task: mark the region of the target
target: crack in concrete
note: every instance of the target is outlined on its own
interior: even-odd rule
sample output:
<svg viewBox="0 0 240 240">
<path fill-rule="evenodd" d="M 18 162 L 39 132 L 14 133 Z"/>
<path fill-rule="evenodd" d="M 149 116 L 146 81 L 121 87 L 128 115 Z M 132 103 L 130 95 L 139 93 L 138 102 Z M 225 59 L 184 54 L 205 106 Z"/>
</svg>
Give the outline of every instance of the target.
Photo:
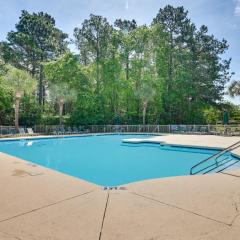
<svg viewBox="0 0 240 240">
<path fill-rule="evenodd" d="M 224 224 L 224 225 L 229 227 L 233 224 L 231 222 L 230 224 L 213 218 L 211 218 L 207 216 L 205 216 L 201 214 L 197 213 L 187 209 L 182 208 L 172 204 L 166 203 L 162 201 L 146 196 L 133 192 L 130 192 L 131 194 L 147 199 L 161 204 L 167 206 L 177 209 L 182 211 L 187 212 L 194 215 L 198 216 L 202 218 L 207 219 L 211 221 L 213 221 L 220 224 Z"/>
<path fill-rule="evenodd" d="M 8 221 L 25 215 L 41 210 L 58 204 L 74 199 L 91 193 L 97 190 L 93 190 L 91 191 L 90 191 L 80 194 L 74 196 L 61 200 L 58 201 L 50 204 L 39 207 L 26 212 L 21 213 L 5 219 L 1 220 L 0 219 L 0 223 Z"/>
<path fill-rule="evenodd" d="M 98 240 L 101 240 L 102 236 L 103 229 L 104 225 L 105 218 L 108 205 L 109 199 L 109 195 L 110 197 L 109 190 L 108 193 L 105 206 L 103 217 L 100 231 Z"/>
</svg>

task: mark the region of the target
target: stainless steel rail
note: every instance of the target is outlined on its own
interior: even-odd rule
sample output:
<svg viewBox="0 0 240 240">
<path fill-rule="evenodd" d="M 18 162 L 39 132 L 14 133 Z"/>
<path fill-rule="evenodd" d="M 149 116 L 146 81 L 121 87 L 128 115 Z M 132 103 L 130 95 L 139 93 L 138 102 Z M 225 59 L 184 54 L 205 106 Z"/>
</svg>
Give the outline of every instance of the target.
<svg viewBox="0 0 240 240">
<path fill-rule="evenodd" d="M 209 173 L 213 171 L 213 170 L 217 170 L 217 172 L 218 172 L 222 171 L 240 161 L 240 159 L 238 160 L 232 161 L 234 160 L 228 157 L 230 156 L 225 157 L 225 158 L 218 161 L 219 158 L 228 152 L 229 152 L 239 147 L 240 147 L 240 141 L 237 142 L 219 152 L 201 161 L 193 166 L 192 167 L 190 170 L 190 175 L 194 175 L 202 173 L 203 174 Z M 210 165 L 205 166 L 203 165 L 210 161 Z M 202 165 L 203 167 L 199 169 L 196 169 Z M 219 170 L 220 167 L 224 167 L 223 168 Z M 214 161 L 214 163 L 211 162 Z"/>
</svg>

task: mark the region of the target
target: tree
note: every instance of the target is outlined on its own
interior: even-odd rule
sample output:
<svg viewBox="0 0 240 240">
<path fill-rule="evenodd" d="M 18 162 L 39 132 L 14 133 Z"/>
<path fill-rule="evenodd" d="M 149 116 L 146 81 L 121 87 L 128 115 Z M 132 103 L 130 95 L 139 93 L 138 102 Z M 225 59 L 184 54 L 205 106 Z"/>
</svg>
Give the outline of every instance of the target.
<svg viewBox="0 0 240 240">
<path fill-rule="evenodd" d="M 16 31 L 12 31 L 8 33 L 6 42 L 2 42 L 1 47 L 3 57 L 6 62 L 10 63 L 16 67 L 24 70 L 30 73 L 33 77 L 37 77 L 39 81 L 38 86 L 38 94 L 39 104 L 43 104 L 45 96 L 45 85 L 43 71 L 43 62 L 54 59 L 57 56 L 66 50 L 67 42 L 66 43 L 67 34 L 63 33 L 62 31 L 55 27 L 55 20 L 49 14 L 41 12 L 31 14 L 25 10 L 23 10 L 18 22 L 16 25 Z"/>
<path fill-rule="evenodd" d="M 238 81 L 233 81 L 230 85 L 228 89 L 228 92 L 231 97 L 240 96 L 240 82 Z"/>
<path fill-rule="evenodd" d="M 4 79 L 4 84 L 7 86 L 13 91 L 15 99 L 15 125 L 16 129 L 19 129 L 19 107 L 21 96 L 24 94 L 31 94 L 35 91 L 36 87 L 36 80 L 29 75 L 26 71 L 17 69 L 10 66 L 5 77 L 4 75 L 3 81 Z"/>
<path fill-rule="evenodd" d="M 129 60 L 132 50 L 133 52 L 132 46 L 132 42 L 131 33 L 137 28 L 137 24 L 135 20 L 134 19 L 130 21 L 128 20 L 124 20 L 118 19 L 114 22 L 114 26 L 118 28 L 121 33 L 121 41 L 120 45 L 121 45 L 120 51 L 123 61 L 124 66 L 125 64 L 125 69 L 126 79 L 128 82 L 129 78 L 129 70 L 130 58 Z"/>
<path fill-rule="evenodd" d="M 206 108 L 203 112 L 203 114 L 207 124 L 217 124 L 217 122 L 221 120 L 221 111 L 217 108 L 212 106 L 208 108 Z"/>
<path fill-rule="evenodd" d="M 65 113 L 71 113 L 71 115 L 75 115 L 75 109 L 78 107 L 75 105 L 79 105 L 78 110 L 81 108 L 81 112 L 89 111 L 90 107 L 91 109 L 93 104 L 94 106 L 94 101 L 92 85 L 93 85 L 89 79 L 90 75 L 88 67 L 79 65 L 79 56 L 73 54 L 68 52 L 63 55 L 56 60 L 49 62 L 44 65 L 44 73 L 49 83 L 50 87 L 57 85 L 58 86 L 62 84 L 68 87 L 70 91 L 74 90 L 76 97 L 74 95 L 74 102 L 70 101 L 71 102 L 70 109 L 68 104 L 68 109 L 65 108 Z M 91 103 L 91 107 L 89 106 Z"/>
<path fill-rule="evenodd" d="M 4 62 L 1 58 L 1 53 L 0 56 L 0 125 L 9 124 L 11 124 L 12 116 L 12 93 L 11 89 L 3 84 L 3 78 L 7 71 L 7 70 L 6 66 Z"/>
<path fill-rule="evenodd" d="M 55 101 L 58 103 L 59 107 L 59 124 L 62 125 L 62 120 L 64 104 L 67 102 L 76 101 L 76 92 L 73 90 L 69 88 L 68 84 L 64 83 L 59 83 L 57 84 L 51 84 L 49 88 L 51 101 L 52 100 Z"/>
<path fill-rule="evenodd" d="M 168 54 L 167 58 L 168 58 L 167 62 L 168 70 L 168 77 L 166 80 L 166 96 L 164 100 L 165 104 L 165 111 L 169 113 L 169 121 L 172 121 L 172 116 L 173 108 L 171 100 L 172 97 L 173 81 L 176 63 L 176 51 L 180 43 L 179 43 L 182 37 L 182 33 L 184 32 L 184 28 L 188 25 L 190 20 L 187 17 L 188 11 L 185 11 L 183 7 L 179 7 L 175 8 L 170 5 L 168 5 L 162 9 L 160 9 L 158 15 L 153 20 L 153 24 L 160 24 L 164 32 L 168 33 L 168 41 L 167 50 Z"/>
<path fill-rule="evenodd" d="M 4 75 L 5 73 L 6 75 L 6 67 L 4 62 L 1 58 L 1 55 L 0 58 L 0 77 Z"/>
<path fill-rule="evenodd" d="M 154 54 L 152 50 L 153 45 L 152 36 L 152 29 L 147 28 L 146 26 L 142 26 L 137 29 L 133 32 L 134 44 L 134 55 L 132 58 L 132 70 L 131 79 L 134 79 L 135 85 L 135 89 L 134 91 L 138 101 L 140 100 L 140 108 L 142 108 L 142 123 L 145 124 L 146 122 L 146 114 L 149 101 L 153 100 L 155 95 L 156 79 L 157 81 L 156 74 L 156 60 Z"/>
<path fill-rule="evenodd" d="M 85 73 L 84 72 L 85 67 L 81 66 L 79 63 L 79 56 L 73 54 L 69 52 L 66 53 L 58 57 L 56 60 L 48 62 L 44 64 L 44 73 L 46 77 L 50 84 L 67 83 L 73 88 L 78 88 L 79 91 L 81 87 L 81 91 L 87 90 L 88 86 L 89 83 Z"/>
<path fill-rule="evenodd" d="M 155 93 L 155 91 L 153 85 L 151 85 L 151 81 L 152 80 L 148 81 L 149 79 L 147 75 L 146 75 L 144 80 L 140 87 L 136 93 L 137 97 L 141 99 L 142 105 L 142 124 L 145 125 L 146 123 L 146 115 L 147 109 L 149 102 L 149 101 L 153 100 Z"/>
<path fill-rule="evenodd" d="M 228 49 L 228 45 L 225 39 L 219 41 L 212 35 L 208 35 L 208 30 L 206 26 L 201 26 L 199 30 L 195 26 L 188 17 L 188 11 L 185 11 L 183 7 L 179 7 L 175 8 L 169 5 L 160 10 L 153 22 L 153 26 L 159 25 L 156 27 L 166 33 L 164 38 L 160 36 L 156 38 L 157 50 L 157 60 L 159 78 L 162 79 L 163 98 L 164 110 L 168 115 L 166 121 L 172 123 L 180 123 L 185 122 L 192 123 L 196 123 L 201 120 L 202 113 L 206 106 L 212 105 L 217 101 L 221 101 L 224 93 L 224 87 L 231 77 L 229 70 L 231 60 L 223 60 L 220 56 Z M 167 76 L 162 70 L 166 67 Z M 159 60 L 162 64 L 158 64 Z"/>
<path fill-rule="evenodd" d="M 118 19 L 114 22 L 114 26 L 118 29 L 117 30 L 119 37 L 120 42 L 119 43 L 119 47 L 118 51 L 122 67 L 122 71 L 124 71 L 125 75 L 125 89 L 124 93 L 123 98 L 125 98 L 124 103 L 125 101 L 126 108 L 125 113 L 126 111 L 126 117 L 129 118 L 130 116 L 129 112 L 131 112 L 135 111 L 132 106 L 131 103 L 132 99 L 134 95 L 132 93 L 130 77 L 131 65 L 131 58 L 134 51 L 133 37 L 132 36 L 133 32 L 137 29 L 137 24 L 135 20 L 126 20 Z"/>
<path fill-rule="evenodd" d="M 111 26 L 107 21 L 107 19 L 100 16 L 95 15 L 91 14 L 89 19 L 84 20 L 81 28 L 75 28 L 74 31 L 75 43 L 80 51 L 80 59 L 84 59 L 85 64 L 88 61 L 96 63 L 96 94 L 99 94 L 101 85 L 100 78 L 100 65 L 105 57 L 108 45 L 108 40 L 111 34 L 112 30 L 113 30 Z M 89 51 L 85 51 L 86 48 Z"/>
<path fill-rule="evenodd" d="M 19 124 L 23 126 L 27 126 L 32 127 L 32 126 L 37 125 L 41 123 L 42 116 L 41 115 L 42 110 L 37 101 L 34 95 L 23 94 L 23 95 L 21 98 L 20 104 L 19 119 Z"/>
<path fill-rule="evenodd" d="M 1 77 L 0 79 L 0 125 L 7 125 L 11 124 L 12 120 L 12 96 L 13 98 L 11 89 L 7 86 L 5 86 L 2 82 Z"/>
<path fill-rule="evenodd" d="M 168 5 L 160 10 L 150 26 L 137 26 L 136 21 L 117 19 L 112 26 L 105 17 L 90 14 L 89 18 L 83 21 L 82 25 L 74 29 L 74 42 L 80 54 L 74 54 L 66 49 L 66 35 L 60 30 L 55 27 L 55 21 L 50 15 L 43 13 L 30 13 L 23 11 L 15 31 L 10 32 L 7 37 L 7 41 L 0 43 L 0 58 L 10 63 L 19 69 L 27 71 L 39 80 L 38 90 L 39 102 L 43 103 L 45 94 L 46 99 L 41 119 L 48 123 L 56 124 L 58 117 L 52 115 L 59 111 L 61 124 L 64 114 L 69 124 L 114 124 L 116 119 L 125 124 L 138 124 L 142 123 L 163 124 L 201 124 L 214 121 L 211 113 L 214 109 L 222 111 L 223 98 L 226 84 L 231 78 L 232 74 L 230 70 L 231 59 L 223 59 L 223 54 L 228 50 L 228 42 L 224 39 L 220 40 L 208 32 L 208 28 L 204 26 L 197 27 L 188 16 L 188 12 L 182 7 L 175 7 Z M 31 124 L 39 121 L 38 111 L 34 99 L 38 95 L 21 97 L 20 123 Z M 1 116 L 1 121 L 8 122 L 14 113 L 6 110 L 12 93 L 11 89 L 3 84 L 0 79 L 0 112 L 7 112 L 6 118 Z M 5 62 L 0 60 L 0 78 L 6 74 Z M 75 96 L 71 97 L 72 90 Z M 48 101 L 50 96 L 53 101 Z M 33 106 L 30 111 L 28 106 Z M 65 94 L 61 93 L 62 89 Z"/>
</svg>

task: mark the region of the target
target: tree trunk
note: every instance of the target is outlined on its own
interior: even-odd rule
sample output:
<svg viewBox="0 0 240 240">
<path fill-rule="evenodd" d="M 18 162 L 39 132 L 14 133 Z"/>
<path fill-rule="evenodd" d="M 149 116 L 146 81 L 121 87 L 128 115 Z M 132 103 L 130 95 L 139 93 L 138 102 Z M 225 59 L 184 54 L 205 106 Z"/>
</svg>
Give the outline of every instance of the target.
<svg viewBox="0 0 240 240">
<path fill-rule="evenodd" d="M 42 105 L 43 103 L 43 67 L 41 63 L 40 68 L 39 83 L 39 105 Z"/>
<path fill-rule="evenodd" d="M 144 101 L 143 104 L 143 125 L 147 124 L 146 123 L 146 117 L 147 105 L 148 105 L 147 101 Z"/>
<path fill-rule="evenodd" d="M 129 77 L 129 54 L 127 54 L 126 61 L 126 79 L 128 83 Z"/>
<path fill-rule="evenodd" d="M 127 56 L 125 60 L 126 61 L 125 72 L 125 77 L 128 84 L 129 80 L 129 55 L 127 52 Z M 131 103 L 129 91 L 127 88 L 126 101 L 126 112 L 128 113 L 130 108 L 130 101 Z M 127 120 L 128 122 L 128 118 L 127 116 Z M 128 114 L 126 115 L 128 116 Z"/>
<path fill-rule="evenodd" d="M 100 90 L 100 72 L 99 68 L 100 60 L 100 47 L 99 38 L 97 34 L 96 51 L 96 66 L 97 64 L 96 68 L 97 66 L 96 73 L 96 85 L 97 83 L 96 89 L 96 93 L 99 94 Z"/>
<path fill-rule="evenodd" d="M 173 47 L 174 49 L 173 42 L 173 34 L 171 31 L 170 38 L 170 49 L 168 63 L 168 75 L 167 90 L 167 94 L 168 98 L 167 103 L 167 109 L 168 115 L 169 113 L 168 119 L 171 124 L 172 121 L 172 103 L 170 99 L 169 101 L 170 96 L 172 92 L 172 88 L 173 74 Z"/>
<path fill-rule="evenodd" d="M 64 100 L 62 99 L 60 99 L 59 104 L 59 124 L 62 125 L 62 118 L 63 112 Z"/>
<path fill-rule="evenodd" d="M 20 93 L 16 93 L 15 98 L 15 126 L 16 130 L 19 130 L 19 112 L 20 98 L 21 97 Z"/>
</svg>

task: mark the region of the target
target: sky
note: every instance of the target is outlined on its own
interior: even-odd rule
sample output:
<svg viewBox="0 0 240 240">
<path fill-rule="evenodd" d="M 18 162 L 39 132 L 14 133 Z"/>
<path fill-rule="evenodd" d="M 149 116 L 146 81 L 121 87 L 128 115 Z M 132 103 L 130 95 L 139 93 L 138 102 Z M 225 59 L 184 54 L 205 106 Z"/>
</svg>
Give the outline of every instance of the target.
<svg viewBox="0 0 240 240">
<path fill-rule="evenodd" d="M 135 19 L 139 25 L 144 24 L 150 24 L 160 8 L 168 4 L 175 6 L 182 6 L 189 11 L 189 16 L 198 28 L 203 24 L 208 26 L 209 32 L 219 39 L 226 39 L 229 44 L 229 48 L 223 57 L 227 59 L 232 57 L 231 71 L 236 73 L 233 77 L 234 80 L 240 80 L 240 0 L 0 0 L 0 41 L 5 39 L 8 32 L 14 29 L 20 15 L 21 10 L 25 9 L 31 12 L 36 12 L 43 11 L 48 13 L 55 18 L 57 27 L 72 36 L 73 29 L 80 26 L 84 19 L 88 18 L 91 13 L 104 16 L 112 24 L 117 18 L 128 19 Z M 233 102 L 240 104 L 240 99 L 232 99 Z"/>
</svg>

